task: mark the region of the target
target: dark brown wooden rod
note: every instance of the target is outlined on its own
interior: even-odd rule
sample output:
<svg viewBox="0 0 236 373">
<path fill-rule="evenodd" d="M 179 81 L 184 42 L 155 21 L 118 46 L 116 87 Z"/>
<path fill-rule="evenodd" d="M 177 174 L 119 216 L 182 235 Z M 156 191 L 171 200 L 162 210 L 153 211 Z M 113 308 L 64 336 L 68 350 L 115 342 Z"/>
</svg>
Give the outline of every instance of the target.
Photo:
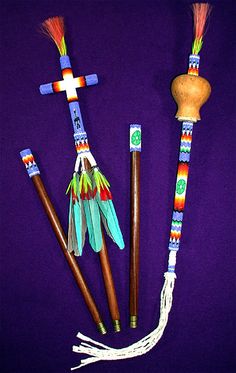
<svg viewBox="0 0 236 373">
<path fill-rule="evenodd" d="M 106 291 L 108 302 L 110 314 L 112 319 L 115 332 L 119 332 L 121 330 L 120 321 L 120 316 L 118 304 L 115 287 L 108 253 L 105 240 L 103 233 L 103 241 L 102 248 L 99 253 L 100 262 L 103 276 L 104 283 Z M 91 166 L 88 160 L 86 158 L 84 164 L 86 170 L 90 170 Z"/>
<path fill-rule="evenodd" d="M 107 333 L 103 323 L 97 307 L 86 282 L 82 274 L 78 264 L 73 254 L 68 252 L 67 247 L 67 239 L 55 210 L 46 191 L 41 178 L 40 175 L 36 175 L 31 177 L 31 178 L 39 196 L 57 239 L 60 245 L 64 255 L 70 267 L 76 281 L 81 291 L 89 311 L 99 330 L 103 334 Z"/>
<path fill-rule="evenodd" d="M 130 260 L 130 328 L 137 328 L 138 312 L 138 303 L 139 281 L 139 253 L 140 231 L 140 151 L 133 151 L 131 154 L 131 237 Z"/>
<path fill-rule="evenodd" d="M 120 316 L 117 298 L 111 269 L 108 252 L 105 241 L 104 234 L 103 235 L 103 243 L 101 251 L 100 250 L 99 255 L 101 266 L 104 282 L 105 287 L 108 301 L 110 313 L 112 319 L 115 332 L 119 332 L 121 330 L 120 321 Z"/>
</svg>

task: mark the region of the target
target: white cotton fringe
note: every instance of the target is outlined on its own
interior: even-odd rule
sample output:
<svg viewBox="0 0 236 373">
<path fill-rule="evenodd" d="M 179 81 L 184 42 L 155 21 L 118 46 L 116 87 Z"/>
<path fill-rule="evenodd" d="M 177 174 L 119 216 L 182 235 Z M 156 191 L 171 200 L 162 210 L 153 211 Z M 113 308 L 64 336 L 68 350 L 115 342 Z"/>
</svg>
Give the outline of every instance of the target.
<svg viewBox="0 0 236 373">
<path fill-rule="evenodd" d="M 73 346 L 73 351 L 77 353 L 86 354 L 91 357 L 81 360 L 81 365 L 71 368 L 71 370 L 76 370 L 94 362 L 109 360 L 118 360 L 136 357 L 147 353 L 156 345 L 162 336 L 168 321 L 168 317 L 172 306 L 173 296 L 173 291 L 176 277 L 175 273 L 166 272 L 164 275 L 165 279 L 160 298 L 160 316 L 158 326 L 149 334 L 137 342 L 125 348 L 117 349 L 108 346 L 98 342 L 80 333 L 76 336 L 82 340 L 79 346 Z"/>
</svg>

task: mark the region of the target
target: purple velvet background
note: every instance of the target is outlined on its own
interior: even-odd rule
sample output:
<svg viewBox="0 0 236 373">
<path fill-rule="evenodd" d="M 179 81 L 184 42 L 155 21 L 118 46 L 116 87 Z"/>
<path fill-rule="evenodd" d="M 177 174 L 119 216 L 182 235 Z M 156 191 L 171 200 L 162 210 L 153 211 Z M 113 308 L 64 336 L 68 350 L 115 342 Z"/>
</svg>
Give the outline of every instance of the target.
<svg viewBox="0 0 236 373">
<path fill-rule="evenodd" d="M 78 331 L 116 347 L 122 347 L 136 341 L 154 329 L 159 317 L 159 297 L 167 265 L 168 245 L 180 134 L 180 126 L 174 117 L 176 107 L 170 93 L 170 81 L 179 74 L 186 72 L 192 40 L 192 19 L 189 1 L 106 1 L 1 1 L 1 143 L 2 147 L 1 196 L 1 307 L 3 358 L 2 373 L 68 373 L 71 367 L 79 364 L 80 356 L 71 352 L 71 346 L 79 342 L 75 336 Z M 181 247 L 177 257 L 177 277 L 173 306 L 165 333 L 157 346 L 145 356 L 118 362 L 103 362 L 83 368 L 83 372 L 128 372 L 193 373 L 218 372 L 231 373 L 236 371 L 235 354 L 235 228 L 235 76 L 234 71 L 235 1 L 213 1 L 214 7 L 201 55 L 200 74 L 208 79 L 212 86 L 212 96 L 202 110 L 202 120 L 194 128 L 189 181 Z M 92 150 L 102 170 L 109 180 L 127 249 L 122 252 L 107 238 L 120 308 L 123 331 L 119 334 L 113 335 L 98 258 L 87 244 L 79 262 L 109 329 L 109 334 L 103 337 L 98 334 L 46 218 L 38 198 L 19 157 L 19 151 L 27 147 L 31 148 L 39 165 L 43 181 L 66 230 L 68 202 L 65 192 L 73 170 L 75 153 L 69 112 L 64 94 L 42 97 L 38 91 L 39 84 L 61 79 L 59 56 L 53 44 L 38 32 L 38 26 L 46 17 L 64 15 L 67 29 L 66 39 L 75 75 L 97 73 L 99 78 L 99 86 L 79 90 L 82 112 Z M 140 285 L 140 320 L 138 330 L 130 330 L 128 325 L 129 251 L 129 123 L 142 123 L 143 134 L 141 175 L 141 248 Z"/>
</svg>

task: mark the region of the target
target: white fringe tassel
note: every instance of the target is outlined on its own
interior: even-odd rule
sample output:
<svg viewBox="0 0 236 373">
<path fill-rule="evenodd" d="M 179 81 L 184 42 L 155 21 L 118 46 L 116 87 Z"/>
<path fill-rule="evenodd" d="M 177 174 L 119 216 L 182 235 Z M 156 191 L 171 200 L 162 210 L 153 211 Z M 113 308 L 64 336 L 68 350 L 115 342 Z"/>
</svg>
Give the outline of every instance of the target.
<svg viewBox="0 0 236 373">
<path fill-rule="evenodd" d="M 173 291 L 176 277 L 175 273 L 166 272 L 164 275 L 165 281 L 161 292 L 160 307 L 160 314 L 159 323 L 156 329 L 155 329 L 149 334 L 137 342 L 127 347 L 119 349 L 112 348 L 108 346 L 98 342 L 80 333 L 76 336 L 82 340 L 79 346 L 73 346 L 73 351 L 77 353 L 87 354 L 92 357 L 81 360 L 81 365 L 71 368 L 71 370 L 75 370 L 87 365 L 93 363 L 103 360 L 117 360 L 131 358 L 145 354 L 153 348 L 158 342 L 162 336 L 168 321 L 168 317 L 172 306 L 173 296 Z"/>
</svg>

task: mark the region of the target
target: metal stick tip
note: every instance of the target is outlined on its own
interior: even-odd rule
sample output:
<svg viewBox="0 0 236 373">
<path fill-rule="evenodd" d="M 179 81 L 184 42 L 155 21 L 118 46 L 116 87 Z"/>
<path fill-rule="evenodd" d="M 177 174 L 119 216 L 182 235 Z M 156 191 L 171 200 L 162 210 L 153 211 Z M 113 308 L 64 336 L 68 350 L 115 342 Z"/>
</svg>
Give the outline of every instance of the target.
<svg viewBox="0 0 236 373">
<path fill-rule="evenodd" d="M 114 331 L 116 332 L 120 332 L 121 331 L 121 327 L 120 320 L 113 320 Z"/>
<path fill-rule="evenodd" d="M 103 322 L 101 322 L 97 324 L 98 329 L 100 333 L 104 335 L 104 334 L 108 333 L 107 332 L 106 328 Z"/>
<path fill-rule="evenodd" d="M 131 317 L 130 315 L 130 328 L 137 328 L 137 324 L 138 318 L 136 315 L 132 315 Z"/>
</svg>

